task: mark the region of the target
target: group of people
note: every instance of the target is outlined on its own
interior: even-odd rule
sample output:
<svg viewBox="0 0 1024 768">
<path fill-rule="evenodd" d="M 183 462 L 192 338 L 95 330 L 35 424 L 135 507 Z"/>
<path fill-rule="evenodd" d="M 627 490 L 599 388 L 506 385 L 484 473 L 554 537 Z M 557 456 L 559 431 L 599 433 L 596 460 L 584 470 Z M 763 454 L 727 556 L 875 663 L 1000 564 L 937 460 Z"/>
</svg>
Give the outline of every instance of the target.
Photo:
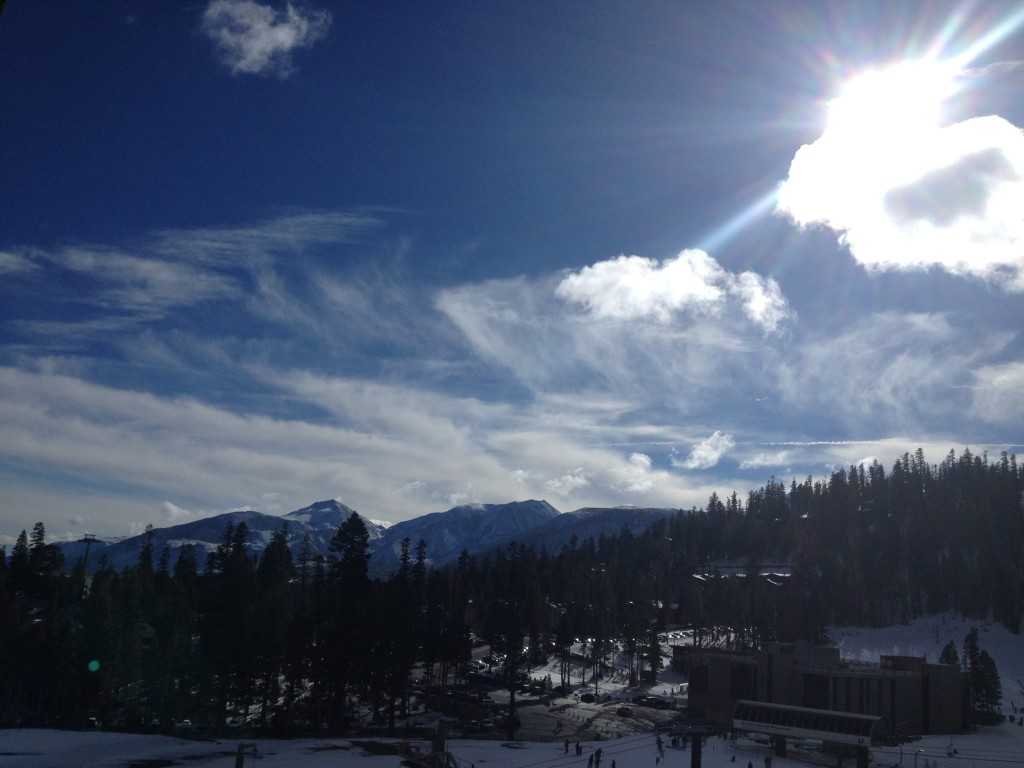
<svg viewBox="0 0 1024 768">
<path fill-rule="evenodd" d="M 599 747 L 589 755 L 588 760 L 587 768 L 600 768 L 603 752 L 603 748 Z M 583 752 L 583 746 L 581 741 L 577 740 L 574 747 L 576 756 L 581 756 Z M 565 754 L 569 754 L 570 744 L 570 739 L 564 739 L 564 750 Z M 613 758 L 609 768 L 616 768 L 616 762 Z"/>
</svg>

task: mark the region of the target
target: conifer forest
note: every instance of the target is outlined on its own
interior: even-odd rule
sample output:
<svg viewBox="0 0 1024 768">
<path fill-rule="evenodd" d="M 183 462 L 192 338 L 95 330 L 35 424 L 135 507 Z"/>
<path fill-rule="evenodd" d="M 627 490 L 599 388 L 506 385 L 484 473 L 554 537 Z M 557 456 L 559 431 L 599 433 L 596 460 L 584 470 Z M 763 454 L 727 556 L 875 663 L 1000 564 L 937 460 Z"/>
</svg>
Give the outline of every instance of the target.
<svg viewBox="0 0 1024 768">
<path fill-rule="evenodd" d="M 570 542 L 557 552 L 510 542 L 504 549 L 433 568 L 423 542 L 404 541 L 399 569 L 386 578 L 370 578 L 367 528 L 355 513 L 338 528 L 328 557 L 292 551 L 280 532 L 257 558 L 249 552 L 246 525 L 228 526 L 219 547 L 201 564 L 192 547 L 157 552 L 145 545 L 136 564 L 117 573 L 105 563 L 65 563 L 40 522 L 0 556 L 0 726 L 31 723 L 75 728 L 90 718 L 124 729 L 143 729 L 187 718 L 215 733 L 246 712 L 253 727 L 282 736 L 309 728 L 345 733 L 357 710 L 373 711 L 392 727 L 409 700 L 413 668 L 419 684 L 444 688 L 460 681 L 474 641 L 504 652 L 507 684 L 514 690 L 522 662 L 542 656 L 563 658 L 561 685 L 573 682 L 572 644 L 584 637 L 594 660 L 614 644 L 651 669 L 661 664 L 656 633 L 669 627 L 692 626 L 695 642 L 751 649 L 768 640 L 823 642 L 829 626 L 885 626 L 941 611 L 999 623 L 1019 633 L 1024 599 L 1024 470 L 1005 452 L 998 459 L 951 451 L 941 463 L 929 465 L 920 449 L 892 464 L 840 468 L 824 479 L 768 483 L 742 497 L 712 495 L 702 509 L 681 510 L 643 531 Z"/>
</svg>

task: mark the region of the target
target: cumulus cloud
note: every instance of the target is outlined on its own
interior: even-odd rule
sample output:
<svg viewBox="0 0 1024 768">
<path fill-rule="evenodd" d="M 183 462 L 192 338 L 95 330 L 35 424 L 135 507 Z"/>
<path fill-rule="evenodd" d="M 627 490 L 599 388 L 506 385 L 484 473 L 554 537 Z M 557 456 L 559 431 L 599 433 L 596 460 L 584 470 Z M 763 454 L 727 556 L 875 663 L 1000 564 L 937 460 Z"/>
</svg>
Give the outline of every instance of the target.
<svg viewBox="0 0 1024 768">
<path fill-rule="evenodd" d="M 670 323 L 676 313 L 715 314 L 721 312 L 730 299 L 737 300 L 748 318 L 768 333 L 774 331 L 792 313 L 775 280 L 748 271 L 737 275 L 726 271 L 717 261 L 701 250 L 687 249 L 674 258 L 661 261 L 639 256 L 624 256 L 599 262 L 567 275 L 557 285 L 554 293 L 562 299 L 585 306 L 595 316 L 624 320 L 651 319 L 664 324 Z"/>
<path fill-rule="evenodd" d="M 685 469 L 708 469 L 714 467 L 726 453 L 733 449 L 735 442 L 733 436 L 716 430 L 711 436 L 694 446 L 685 460 L 672 460 L 675 466 Z"/>
<path fill-rule="evenodd" d="M 633 452 L 629 456 L 625 466 L 620 468 L 618 473 L 619 477 L 618 487 L 629 493 L 642 493 L 650 490 L 654 484 L 654 474 L 652 470 L 653 462 L 650 456 L 640 452 Z"/>
<path fill-rule="evenodd" d="M 245 74 L 270 75 L 285 78 L 294 71 L 293 54 L 296 50 L 310 47 L 325 37 L 332 21 L 331 14 L 327 10 L 303 9 L 288 2 L 282 10 L 255 0 L 212 0 L 203 12 L 200 29 L 214 44 L 223 62 L 234 75 Z"/>
<path fill-rule="evenodd" d="M 972 276 L 1003 285 L 1009 291 L 1024 291 L 1024 223 L 1020 203 L 1024 198 L 1024 132 L 1004 119 L 991 114 L 944 126 L 937 122 L 938 105 L 953 91 L 951 76 L 941 66 L 907 63 L 856 78 L 831 104 L 829 124 L 818 140 L 799 149 L 778 192 L 778 210 L 800 225 L 823 225 L 832 229 L 857 261 L 872 271 L 938 268 L 958 276 Z"/>
<path fill-rule="evenodd" d="M 583 469 L 584 468 L 577 468 L 566 473 L 558 478 L 546 481 L 544 485 L 547 490 L 556 495 L 564 498 L 569 496 L 573 492 L 590 484 Z"/>
</svg>

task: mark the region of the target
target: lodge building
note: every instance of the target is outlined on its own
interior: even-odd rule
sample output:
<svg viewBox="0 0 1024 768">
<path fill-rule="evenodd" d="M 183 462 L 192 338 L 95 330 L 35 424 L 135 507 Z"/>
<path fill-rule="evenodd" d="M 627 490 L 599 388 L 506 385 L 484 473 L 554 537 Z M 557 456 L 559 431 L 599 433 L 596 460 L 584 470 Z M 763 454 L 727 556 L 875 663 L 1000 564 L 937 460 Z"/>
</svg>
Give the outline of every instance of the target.
<svg viewBox="0 0 1024 768">
<path fill-rule="evenodd" d="M 906 656 L 882 656 L 877 664 L 840 659 L 839 649 L 799 643 L 771 642 L 756 651 L 730 651 L 681 645 L 673 648 L 673 668 L 689 676 L 689 710 L 710 724 L 732 725 L 738 702 L 756 702 L 878 718 L 876 738 L 899 740 L 918 735 L 961 732 L 966 725 L 965 686 L 963 673 L 957 665 L 928 663 L 922 658 Z"/>
</svg>

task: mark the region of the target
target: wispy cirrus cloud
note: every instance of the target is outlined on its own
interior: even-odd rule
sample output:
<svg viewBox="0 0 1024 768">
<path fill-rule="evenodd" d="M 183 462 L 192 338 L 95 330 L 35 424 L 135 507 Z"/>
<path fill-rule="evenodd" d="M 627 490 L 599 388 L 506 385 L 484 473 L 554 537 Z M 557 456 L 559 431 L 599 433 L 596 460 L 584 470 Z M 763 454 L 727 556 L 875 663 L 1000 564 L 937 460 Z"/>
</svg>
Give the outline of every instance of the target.
<svg viewBox="0 0 1024 768">
<path fill-rule="evenodd" d="M 767 452 L 765 451 L 756 451 L 743 458 L 740 462 L 740 468 L 744 470 L 786 466 L 790 461 L 790 454 L 786 451 Z"/>
<path fill-rule="evenodd" d="M 786 406 L 809 420 L 812 413 L 843 431 L 861 432 L 866 425 L 876 425 L 879 430 L 922 435 L 945 428 L 956 431 L 967 429 L 974 420 L 969 414 L 972 395 L 968 385 L 975 383 L 972 373 L 990 359 L 1000 357 L 1015 336 L 1010 330 L 992 332 L 981 338 L 959 325 L 957 316 L 946 313 L 883 312 L 863 317 L 858 325 L 841 333 L 824 335 L 809 328 L 797 356 L 778 360 L 774 387 Z"/>
<path fill-rule="evenodd" d="M 234 295 L 238 292 L 237 282 L 225 275 L 197 268 L 185 263 L 178 263 L 119 252 L 71 248 L 56 255 L 56 261 L 66 269 L 89 276 L 103 287 L 92 293 L 89 300 L 111 310 L 148 316 L 162 316 L 176 307 Z"/>
<path fill-rule="evenodd" d="M 615 297 L 610 276 L 608 305 L 603 291 L 591 292 L 590 272 L 573 284 L 573 295 L 582 300 L 585 294 L 596 298 L 595 310 L 580 306 L 579 301 L 552 301 L 566 277 L 517 278 L 454 286 L 438 291 L 434 307 L 454 325 L 475 360 L 507 371 L 519 385 L 537 394 L 577 393 L 577 399 L 595 402 L 618 402 L 623 411 L 634 411 L 651 398 L 669 398 L 682 412 L 699 412 L 713 393 L 716 380 L 728 379 L 741 389 L 755 389 L 761 354 L 771 354 L 771 345 L 764 345 L 762 328 L 749 322 L 737 304 L 735 312 L 710 311 L 675 315 L 666 308 L 664 320 L 642 314 L 643 306 Z M 724 288 L 703 282 L 712 301 L 721 301 Z M 648 285 L 645 266 L 641 268 L 644 286 Z"/>
<path fill-rule="evenodd" d="M 214 226 L 159 230 L 148 237 L 141 245 L 147 252 L 164 257 L 189 260 L 218 266 L 248 264 L 255 258 L 265 262 L 268 257 L 295 254 L 315 245 L 348 243 L 366 236 L 383 225 L 381 218 L 371 212 L 327 210 L 285 213 L 250 223 L 219 227 Z"/>
<path fill-rule="evenodd" d="M 83 340 L 119 332 L 176 315 L 186 308 L 214 301 L 244 303 L 253 317 L 262 317 L 328 338 L 331 332 L 293 285 L 285 285 L 277 260 L 294 258 L 309 250 L 326 244 L 339 245 L 378 227 L 380 221 L 370 214 L 330 211 L 283 215 L 247 226 L 158 231 L 127 246 L 84 244 L 0 254 L 0 271 L 7 271 L 13 280 L 45 279 L 51 287 L 39 301 L 63 306 L 74 305 L 84 310 L 71 320 L 54 319 L 60 312 L 48 313 L 47 318 L 18 321 L 20 328 L 37 335 Z"/>
<path fill-rule="evenodd" d="M 6 483 L 9 467 L 33 467 L 52 484 L 47 503 L 69 503 L 86 484 L 111 489 L 89 504 L 127 514 L 132 499 L 152 522 L 240 506 L 283 512 L 334 495 L 373 518 L 402 519 L 467 501 L 548 498 L 564 509 L 633 503 L 676 508 L 702 505 L 712 492 L 744 491 L 770 472 L 820 473 L 876 454 L 884 464 L 919 445 L 941 457 L 967 426 L 1001 435 L 1024 421 L 1014 398 L 1022 374 L 1012 357 L 1015 331 L 969 326 L 955 313 L 867 312 L 845 330 L 802 326 L 788 313 L 786 331 L 765 342 L 765 327 L 746 314 L 742 277 L 700 258 L 689 272 L 701 278 L 689 295 L 710 297 L 676 305 L 669 291 L 661 315 L 645 313 L 635 300 L 660 273 L 642 267 L 623 304 L 611 283 L 592 307 L 556 294 L 567 272 L 424 288 L 400 268 L 379 263 L 375 217 L 335 212 L 290 215 L 238 227 L 154 232 L 130 244 L 25 251 L 34 266 L 3 281 L 9 297 L 44 280 L 62 292 L 52 304 L 38 303 L 30 320 L 16 301 L 5 303 L 4 330 L 35 324 L 39 335 L 0 344 L 0 503 L 10 506 L 29 496 L 25 478 Z M 621 313 L 601 314 L 605 299 Z M 853 441 L 856 435 L 882 436 L 876 441 Z M 74 317 L 62 303 L 74 300 Z"/>
<path fill-rule="evenodd" d="M 235 75 L 245 74 L 268 75 L 286 79 L 294 70 L 293 55 L 295 51 L 312 46 L 325 37 L 332 23 L 332 16 L 327 10 L 302 8 L 288 1 L 282 9 L 254 0 L 211 0 L 202 14 L 200 29 L 214 44 L 225 66 Z"/>
<path fill-rule="evenodd" d="M 24 273 L 36 271 L 41 267 L 31 258 L 25 254 L 8 251 L 0 251 L 0 274 L 11 273 Z"/>
<path fill-rule="evenodd" d="M 974 381 L 971 387 L 972 402 L 970 412 L 985 422 L 994 423 L 1004 420 L 1010 423 L 1024 422 L 1024 362 L 1017 361 L 1008 363 L 983 365 L 973 372 Z"/>
</svg>

